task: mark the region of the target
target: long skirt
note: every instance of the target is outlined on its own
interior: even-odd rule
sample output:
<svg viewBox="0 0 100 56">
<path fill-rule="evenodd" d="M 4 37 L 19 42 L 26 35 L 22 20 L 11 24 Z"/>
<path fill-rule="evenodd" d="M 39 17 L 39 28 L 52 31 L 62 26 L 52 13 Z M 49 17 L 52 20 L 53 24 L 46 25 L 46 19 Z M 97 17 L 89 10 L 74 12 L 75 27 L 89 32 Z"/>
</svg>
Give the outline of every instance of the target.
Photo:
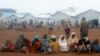
<svg viewBox="0 0 100 56">
<path fill-rule="evenodd" d="M 66 33 L 67 38 L 69 38 L 70 32 L 70 28 L 66 28 L 65 31 L 65 35 Z"/>
</svg>

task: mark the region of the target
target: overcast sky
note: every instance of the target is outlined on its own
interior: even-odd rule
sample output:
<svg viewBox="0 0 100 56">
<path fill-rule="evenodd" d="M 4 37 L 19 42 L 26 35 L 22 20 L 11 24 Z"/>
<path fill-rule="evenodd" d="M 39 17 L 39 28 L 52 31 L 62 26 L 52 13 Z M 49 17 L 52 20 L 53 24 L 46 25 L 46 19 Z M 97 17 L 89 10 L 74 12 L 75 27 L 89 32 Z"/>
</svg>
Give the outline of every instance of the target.
<svg viewBox="0 0 100 56">
<path fill-rule="evenodd" d="M 30 13 L 34 15 L 38 15 L 42 13 L 50 13 L 48 12 L 53 13 L 56 11 L 67 10 L 69 6 L 70 7 L 74 7 L 76 11 L 75 10 L 75 14 L 76 14 L 89 9 L 93 9 L 99 11 L 100 11 L 100 0 L 0 0 L 0 8 L 10 8 L 15 9 L 19 12 L 23 12 Z"/>
</svg>

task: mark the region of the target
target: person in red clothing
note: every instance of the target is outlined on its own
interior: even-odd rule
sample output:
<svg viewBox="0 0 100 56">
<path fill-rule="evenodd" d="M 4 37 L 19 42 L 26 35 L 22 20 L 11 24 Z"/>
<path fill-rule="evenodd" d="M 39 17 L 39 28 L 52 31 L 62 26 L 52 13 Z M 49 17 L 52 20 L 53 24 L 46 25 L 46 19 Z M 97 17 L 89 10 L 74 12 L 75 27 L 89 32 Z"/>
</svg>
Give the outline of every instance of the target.
<svg viewBox="0 0 100 56">
<path fill-rule="evenodd" d="M 15 52 L 15 45 L 12 43 L 11 42 L 8 46 L 8 51 L 13 52 Z"/>
<path fill-rule="evenodd" d="M 1 50 L 0 51 L 5 52 L 14 52 L 15 50 L 15 46 L 9 38 L 7 41 L 6 39 L 6 41 L 3 45 L 2 43 Z"/>
<path fill-rule="evenodd" d="M 41 47 L 41 41 L 39 40 L 40 36 L 39 35 L 35 35 L 32 41 L 32 44 L 28 50 L 28 52 L 35 53 L 39 51 L 40 51 Z"/>
</svg>

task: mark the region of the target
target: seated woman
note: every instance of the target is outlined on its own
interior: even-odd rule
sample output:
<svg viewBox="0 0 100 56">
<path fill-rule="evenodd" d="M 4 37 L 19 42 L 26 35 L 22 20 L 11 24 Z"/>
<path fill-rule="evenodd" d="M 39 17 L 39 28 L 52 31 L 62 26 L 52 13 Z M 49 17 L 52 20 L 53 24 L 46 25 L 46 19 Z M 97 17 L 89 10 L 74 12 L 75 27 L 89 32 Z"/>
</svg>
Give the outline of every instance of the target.
<svg viewBox="0 0 100 56">
<path fill-rule="evenodd" d="M 74 32 L 73 31 L 69 39 L 68 40 L 68 45 L 70 50 L 73 51 L 77 51 L 78 38 L 76 36 Z"/>
<path fill-rule="evenodd" d="M 51 50 L 52 53 L 57 53 L 58 51 L 58 45 L 57 40 L 55 35 L 52 35 L 50 38 Z"/>
<path fill-rule="evenodd" d="M 58 41 L 59 49 L 60 47 L 59 51 L 62 52 L 68 52 L 68 48 L 66 39 L 65 39 L 64 35 L 60 35 L 60 37 Z"/>
<path fill-rule="evenodd" d="M 51 52 L 47 49 L 50 48 L 50 45 L 47 34 L 44 34 L 42 38 L 42 42 L 41 51 L 42 51 L 46 54 L 47 54 Z"/>
<path fill-rule="evenodd" d="M 91 44 L 90 40 L 86 37 L 84 37 L 80 39 L 78 43 L 78 53 L 81 51 L 88 51 L 90 55 L 91 53 L 92 55 L 91 51 Z"/>
<path fill-rule="evenodd" d="M 28 48 L 30 47 L 31 41 L 24 37 L 25 36 L 21 33 L 18 39 L 17 39 L 15 44 L 16 48 L 17 51 L 24 52 L 24 53 L 28 52 Z"/>
<path fill-rule="evenodd" d="M 24 45 L 24 40 L 25 38 L 23 34 L 21 33 L 15 43 L 16 50 L 20 50 Z"/>
<path fill-rule="evenodd" d="M 93 52 L 100 52 L 100 45 L 98 39 L 95 39 L 92 43 L 91 48 Z"/>
<path fill-rule="evenodd" d="M 40 51 L 41 47 L 40 36 L 39 35 L 35 35 L 32 41 L 32 44 L 28 50 L 29 52 L 34 53 Z"/>
<path fill-rule="evenodd" d="M 30 48 L 32 43 L 31 42 L 29 39 L 25 38 L 24 39 L 24 45 L 21 49 L 21 52 L 26 53 L 28 53 L 28 49 Z"/>
<path fill-rule="evenodd" d="M 5 52 L 14 52 L 15 50 L 15 45 L 11 42 L 10 38 L 8 41 L 7 39 L 5 43 L 1 45 L 1 47 L 0 51 Z"/>
</svg>

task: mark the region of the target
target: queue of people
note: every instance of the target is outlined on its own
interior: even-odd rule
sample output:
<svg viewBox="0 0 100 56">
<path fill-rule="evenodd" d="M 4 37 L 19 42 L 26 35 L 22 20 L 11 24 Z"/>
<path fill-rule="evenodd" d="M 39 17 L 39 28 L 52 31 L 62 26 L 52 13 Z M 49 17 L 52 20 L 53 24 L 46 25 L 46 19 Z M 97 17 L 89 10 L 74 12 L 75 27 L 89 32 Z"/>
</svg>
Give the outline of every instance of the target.
<svg viewBox="0 0 100 56">
<path fill-rule="evenodd" d="M 60 37 L 56 37 L 55 35 L 47 36 L 49 35 L 45 34 L 41 37 L 39 35 L 35 35 L 32 40 L 31 42 L 29 39 L 25 38 L 23 34 L 21 33 L 19 37 L 17 38 L 15 43 L 12 43 L 12 41 L 10 39 L 5 41 L 0 47 L 0 51 L 3 52 L 15 52 L 30 53 L 37 53 L 37 52 L 41 53 L 41 52 L 45 54 L 49 54 L 61 52 L 65 53 L 70 52 L 76 52 L 80 53 L 82 51 L 88 51 L 90 55 L 92 52 L 100 52 L 100 45 L 98 41 L 98 39 L 97 39 L 92 42 L 90 41 L 88 37 L 85 37 L 78 39 L 75 33 L 76 32 L 72 32 L 69 38 L 70 39 L 66 39 L 64 35 L 60 35 Z"/>
</svg>

